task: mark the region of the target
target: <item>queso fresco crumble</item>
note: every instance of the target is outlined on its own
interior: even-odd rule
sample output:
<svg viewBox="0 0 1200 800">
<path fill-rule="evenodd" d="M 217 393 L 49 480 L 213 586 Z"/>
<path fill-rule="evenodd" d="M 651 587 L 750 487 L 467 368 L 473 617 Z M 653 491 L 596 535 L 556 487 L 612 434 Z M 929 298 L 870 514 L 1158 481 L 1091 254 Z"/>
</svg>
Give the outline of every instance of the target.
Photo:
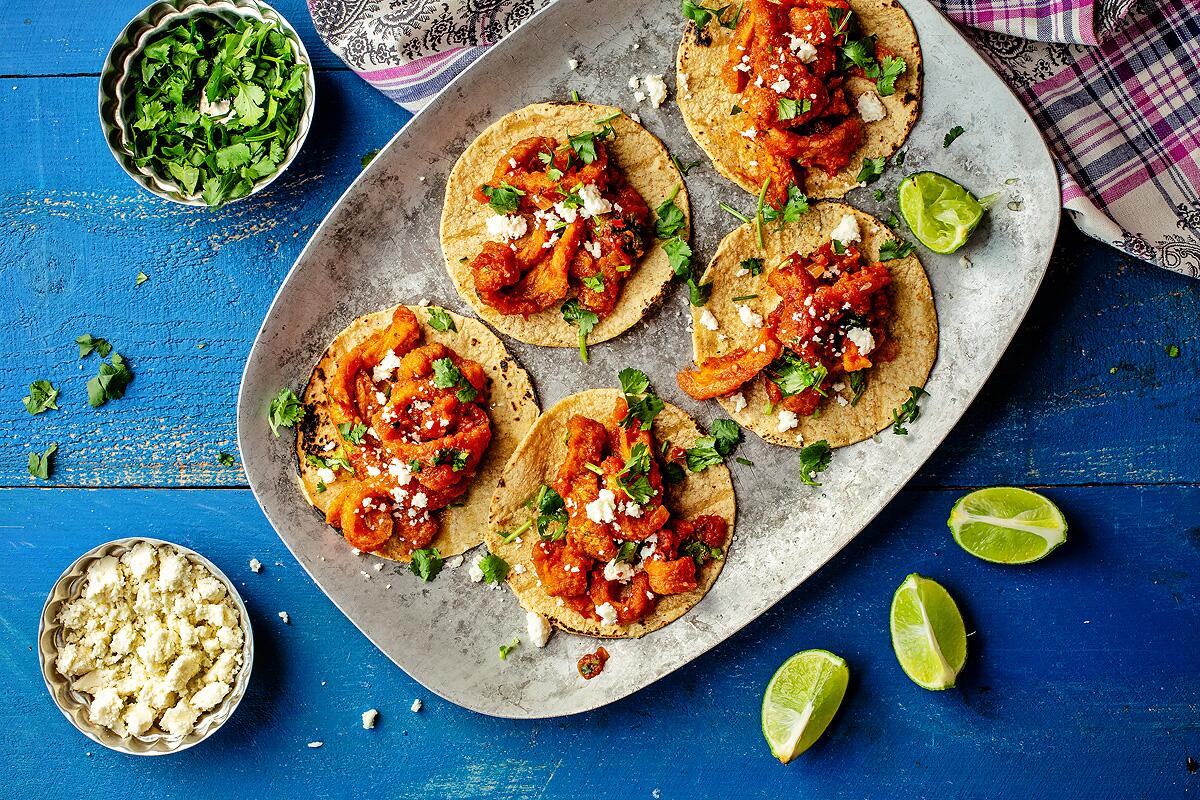
<svg viewBox="0 0 1200 800">
<path fill-rule="evenodd" d="M 242 665 L 243 632 L 239 614 L 223 583 L 202 565 L 192 563 L 172 547 L 139 543 L 119 557 L 107 556 L 89 565 L 80 597 L 64 605 L 57 618 L 63 629 L 55 666 L 74 689 L 89 696 L 89 720 L 122 736 L 162 732 L 173 736 L 191 733 L 198 717 L 226 698 Z"/>
</svg>

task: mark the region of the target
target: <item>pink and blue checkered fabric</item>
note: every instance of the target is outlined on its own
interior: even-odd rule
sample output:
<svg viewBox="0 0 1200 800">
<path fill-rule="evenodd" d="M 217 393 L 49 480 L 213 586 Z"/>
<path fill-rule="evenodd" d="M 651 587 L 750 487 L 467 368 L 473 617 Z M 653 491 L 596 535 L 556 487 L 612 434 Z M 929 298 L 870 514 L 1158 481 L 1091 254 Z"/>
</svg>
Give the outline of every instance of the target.
<svg viewBox="0 0 1200 800">
<path fill-rule="evenodd" d="M 1083 231 L 1141 259 L 1196 278 L 1200 272 L 1200 0 L 933 0 L 948 16 L 964 26 L 969 38 L 1012 86 L 1044 132 L 1059 165 L 1064 207 Z M 405 108 L 417 110 L 484 51 L 550 0 L 397 0 L 308 0 L 315 26 L 325 42 L 355 71 Z"/>
</svg>

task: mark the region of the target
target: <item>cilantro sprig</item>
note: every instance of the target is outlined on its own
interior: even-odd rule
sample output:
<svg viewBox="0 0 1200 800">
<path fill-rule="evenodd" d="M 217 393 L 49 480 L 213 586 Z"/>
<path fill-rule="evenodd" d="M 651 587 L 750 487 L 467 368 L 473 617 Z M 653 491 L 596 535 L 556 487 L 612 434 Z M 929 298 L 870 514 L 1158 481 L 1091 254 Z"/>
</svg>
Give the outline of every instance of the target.
<svg viewBox="0 0 1200 800">
<path fill-rule="evenodd" d="M 52 460 L 58 449 L 58 443 L 52 443 L 41 453 L 31 452 L 28 457 L 28 471 L 31 476 L 43 480 L 48 480 L 52 466 Z"/>
<path fill-rule="evenodd" d="M 599 322 L 599 315 L 583 307 L 577 298 L 572 298 L 564 302 L 560 309 L 564 321 L 577 327 L 577 340 L 581 359 L 584 363 L 588 363 L 587 338 Z"/>
<path fill-rule="evenodd" d="M 810 486 L 817 487 L 821 485 L 816 479 L 817 474 L 826 470 L 831 462 L 832 450 L 827 440 L 820 440 L 802 448 L 800 456 L 800 477 L 803 484 Z"/>
<path fill-rule="evenodd" d="M 297 136 L 305 105 L 304 82 L 307 66 L 299 62 L 294 47 L 276 23 L 243 18 L 232 21 L 212 13 L 187 17 L 147 44 L 130 65 L 132 138 L 131 147 L 135 163 L 174 183 L 184 195 L 199 196 L 211 207 L 248 195 L 256 182 L 275 174 L 286 159 L 286 152 Z"/>
<path fill-rule="evenodd" d="M 456 325 L 453 319 L 445 309 L 440 307 L 432 306 L 427 309 L 428 319 L 428 324 L 435 330 L 440 332 L 457 331 Z"/>
<path fill-rule="evenodd" d="M 29 385 L 29 395 L 23 398 L 22 402 L 27 411 L 32 415 L 37 415 L 49 409 L 58 410 L 57 401 L 59 390 L 47 380 L 36 380 Z"/>
<path fill-rule="evenodd" d="M 821 385 L 827 376 L 827 369 L 823 364 L 812 365 L 801 359 L 791 351 L 786 349 L 767 367 L 767 377 L 778 386 L 784 398 L 793 396 L 811 388 L 824 396 Z"/>
<path fill-rule="evenodd" d="M 897 435 L 908 435 L 908 430 L 906 426 L 917 419 L 920 413 L 919 400 L 928 394 L 924 389 L 914 386 L 909 386 L 910 397 L 897 409 L 893 409 L 892 414 L 893 423 L 892 432 Z"/>
<path fill-rule="evenodd" d="M 412 551 L 409 567 L 412 572 L 426 582 L 432 581 L 440 572 L 445 563 L 436 547 L 432 547 Z"/>
<path fill-rule="evenodd" d="M 290 388 L 284 388 L 271 401 L 268 411 L 268 421 L 274 435 L 278 439 L 280 427 L 291 428 L 302 419 L 305 413 L 305 408 L 296 395 Z"/>
<path fill-rule="evenodd" d="M 436 359 L 432 364 L 434 387 L 445 389 L 456 388 L 456 396 L 459 402 L 468 403 L 473 401 L 478 397 L 478 392 L 474 387 L 465 377 L 449 357 Z"/>
<path fill-rule="evenodd" d="M 742 431 L 736 422 L 728 419 L 717 419 L 712 424 L 709 435 L 696 440 L 694 446 L 685 450 L 685 459 L 688 469 L 692 472 L 700 472 L 709 467 L 718 464 L 731 455 L 742 439 Z"/>
<path fill-rule="evenodd" d="M 621 422 L 622 427 L 628 428 L 637 422 L 642 430 L 649 430 L 656 416 L 665 408 L 665 404 L 657 395 L 650 391 L 649 379 L 643 371 L 632 368 L 622 369 L 618 376 L 622 392 L 629 411 Z"/>
</svg>

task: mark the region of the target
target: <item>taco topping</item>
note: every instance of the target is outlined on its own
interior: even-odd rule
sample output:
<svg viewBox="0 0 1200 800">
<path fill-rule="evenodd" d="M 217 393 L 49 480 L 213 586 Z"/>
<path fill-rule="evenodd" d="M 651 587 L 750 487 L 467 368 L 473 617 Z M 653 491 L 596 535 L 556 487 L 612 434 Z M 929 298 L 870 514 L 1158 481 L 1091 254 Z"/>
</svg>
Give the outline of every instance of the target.
<svg viewBox="0 0 1200 800">
<path fill-rule="evenodd" d="M 778 304 L 766 317 L 753 346 L 737 348 L 725 354 L 704 359 L 697 367 L 678 373 L 678 385 L 696 400 L 736 394 L 743 385 L 762 373 L 770 402 L 780 415 L 780 433 L 797 426 L 797 417 L 813 414 L 832 388 L 848 381 L 856 401 L 865 386 L 865 371 L 876 363 L 894 358 L 894 344 L 886 335 L 886 323 L 891 314 L 890 273 L 884 264 L 868 262 L 854 242 L 833 238 L 805 256 L 795 252 L 766 276 L 769 285 L 780 297 Z M 833 233 L 855 240 L 860 237 L 856 218 L 846 214 Z M 839 395 L 840 404 L 849 402 Z"/>
<path fill-rule="evenodd" d="M 577 669 L 580 675 L 586 680 L 590 680 L 598 675 L 602 672 L 609 657 L 607 650 L 603 646 L 599 646 L 596 651 L 586 654 L 579 659 L 577 663 Z"/>
<path fill-rule="evenodd" d="M 327 491 L 337 491 L 326 512 L 327 522 L 340 529 L 347 542 L 362 551 L 376 551 L 391 540 L 404 555 L 427 546 L 439 531 L 438 512 L 466 492 L 493 434 L 486 408 L 487 378 L 482 366 L 439 343 L 421 344 L 421 329 L 416 316 L 406 306 L 398 306 L 388 327 L 358 345 L 347 354 L 329 385 L 331 421 L 335 423 L 344 441 L 341 449 L 306 456 L 316 466 Z"/>
<path fill-rule="evenodd" d="M 859 34 L 857 21 L 846 0 L 748 0 L 738 17 L 723 76 L 730 91 L 739 94 L 738 107 L 744 114 L 738 116 L 743 134 L 760 154 L 748 163 L 760 183 L 767 183 L 767 201 L 776 206 L 786 202 L 790 185 L 803 185 L 801 170 L 820 169 L 832 176 L 846 168 L 864 140 L 864 122 L 877 122 L 887 114 L 879 95 L 895 94 L 895 80 L 907 68 L 903 59 L 895 57 L 871 37 Z M 874 80 L 875 86 L 856 95 L 847 90 L 853 78 Z"/>
<path fill-rule="evenodd" d="M 625 397 L 618 398 L 610 418 L 603 422 L 576 414 L 567 425 L 567 453 L 551 485 L 541 488 L 533 501 L 538 538 L 531 542 L 531 559 L 543 592 L 586 617 L 606 625 L 630 625 L 652 614 L 660 597 L 696 590 L 701 569 L 709 560 L 723 558 L 728 523 L 722 516 L 704 515 L 691 520 L 674 519 L 664 502 L 664 471 L 678 473 L 687 456 L 682 447 L 655 441 L 650 424 L 662 404 L 654 395 L 638 396 L 632 409 Z"/>
<path fill-rule="evenodd" d="M 519 142 L 501 157 L 491 180 L 474 191 L 475 200 L 489 205 L 493 215 L 486 221 L 489 239 L 470 265 L 474 288 L 482 302 L 503 314 L 529 316 L 549 308 L 574 295 L 581 309 L 602 317 L 614 309 L 624 283 L 653 240 L 652 213 L 643 198 L 611 160 L 603 140 L 615 134 L 609 119 L 597 120 L 601 129 L 569 136 L 565 143 L 551 137 L 530 137 Z"/>
</svg>

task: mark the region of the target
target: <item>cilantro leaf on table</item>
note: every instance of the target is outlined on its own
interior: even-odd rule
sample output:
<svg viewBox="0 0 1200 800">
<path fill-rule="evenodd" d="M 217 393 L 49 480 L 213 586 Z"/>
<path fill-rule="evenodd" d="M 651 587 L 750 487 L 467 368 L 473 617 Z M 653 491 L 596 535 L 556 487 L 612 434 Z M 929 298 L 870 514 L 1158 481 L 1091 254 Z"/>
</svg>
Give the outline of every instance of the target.
<svg viewBox="0 0 1200 800">
<path fill-rule="evenodd" d="M 133 374 L 129 368 L 126 360 L 115 349 L 111 353 L 111 363 L 101 362 L 97 375 L 87 382 L 88 402 L 93 408 L 102 406 L 110 400 L 119 399 L 124 396 L 126 389 L 133 378 Z"/>
<path fill-rule="evenodd" d="M 806 485 L 817 487 L 822 485 L 815 480 L 818 473 L 825 471 L 831 462 L 832 450 L 827 440 L 820 440 L 802 448 L 800 456 L 800 479 Z"/>
<path fill-rule="evenodd" d="M 409 567 L 410 571 L 426 582 L 432 581 L 440 572 L 443 566 L 444 562 L 437 548 L 432 547 L 413 550 Z"/>
<path fill-rule="evenodd" d="M 302 419 L 305 413 L 305 409 L 296 395 L 290 388 L 284 388 L 271 401 L 268 411 L 268 421 L 274 435 L 278 438 L 280 427 L 291 428 Z"/>
<path fill-rule="evenodd" d="M 798 101 L 791 98 L 783 97 L 778 100 L 777 107 L 778 120 L 791 120 L 801 115 L 808 113 L 811 109 L 811 100 L 805 99 Z"/>
<path fill-rule="evenodd" d="M 84 358 L 94 351 L 98 353 L 102 358 L 107 357 L 111 351 L 111 345 L 103 338 L 94 337 L 90 334 L 85 333 L 75 340 L 79 347 L 79 357 Z"/>
<path fill-rule="evenodd" d="M 587 337 L 599 322 L 598 315 L 582 306 L 576 298 L 571 298 L 562 305 L 560 310 L 564 321 L 577 327 L 577 335 L 580 357 L 584 363 L 588 363 Z"/>
<path fill-rule="evenodd" d="M 257 181 L 277 173 L 299 131 L 305 104 L 303 80 L 308 67 L 299 63 L 295 49 L 276 23 L 243 18 L 233 20 L 207 13 L 181 19 L 147 44 L 130 65 L 128 112 L 132 120 L 131 150 L 136 164 L 176 183 L 182 193 L 194 197 L 198 191 L 206 203 L 216 206 L 247 195 Z"/>
<path fill-rule="evenodd" d="M 501 660 L 506 660 L 513 650 L 517 648 L 520 644 L 520 638 L 515 636 L 509 643 L 499 645 L 499 656 Z"/>
<path fill-rule="evenodd" d="M 675 155 L 671 155 L 671 160 L 682 175 L 686 177 L 692 169 L 704 163 L 699 159 L 688 162 L 686 164 Z"/>
<path fill-rule="evenodd" d="M 943 141 L 943 149 L 947 148 L 960 136 L 965 132 L 964 128 L 962 126 L 956 125 L 949 130 L 945 135 Z"/>
<path fill-rule="evenodd" d="M 49 409 L 58 410 L 56 402 L 59 392 L 48 380 L 36 380 L 29 385 L 29 395 L 23 398 L 22 403 L 30 415 L 37 415 Z"/>
<path fill-rule="evenodd" d="M 855 179 L 860 183 L 871 184 L 879 180 L 883 173 L 887 165 L 887 157 L 880 157 L 876 158 L 863 158 L 862 167 Z"/>
<path fill-rule="evenodd" d="M 236 462 L 234 456 L 227 452 L 222 451 L 218 453 L 218 462 L 221 466 L 228 467 L 233 467 Z"/>
<path fill-rule="evenodd" d="M 685 450 L 685 461 L 690 472 L 700 472 L 709 467 L 720 463 L 731 454 L 742 439 L 741 427 L 730 419 L 717 419 L 710 428 L 710 435 L 697 439 L 694 446 Z"/>
<path fill-rule="evenodd" d="M 53 443 L 40 454 L 31 452 L 28 457 L 28 471 L 31 476 L 43 480 L 48 480 L 52 465 L 52 460 L 58 449 L 58 443 Z"/>
<path fill-rule="evenodd" d="M 727 4 L 718 8 L 710 8 L 690 0 L 682 0 L 681 6 L 683 15 L 688 19 L 694 22 L 699 29 L 704 29 L 711 20 L 715 19 L 724 27 L 736 27 L 736 18 L 730 23 L 721 22 L 722 15 L 730 8 L 732 4 Z"/>
<path fill-rule="evenodd" d="M 910 397 L 897 409 L 893 409 L 892 414 L 893 423 L 892 432 L 897 435 L 907 435 L 908 431 L 906 425 L 914 421 L 919 417 L 920 409 L 918 404 L 921 397 L 929 395 L 921 387 L 909 386 Z"/>
<path fill-rule="evenodd" d="M 502 558 L 492 553 L 489 553 L 478 562 L 478 568 L 483 574 L 484 581 L 491 583 L 497 584 L 505 580 L 510 568 L 509 563 Z"/>
</svg>

